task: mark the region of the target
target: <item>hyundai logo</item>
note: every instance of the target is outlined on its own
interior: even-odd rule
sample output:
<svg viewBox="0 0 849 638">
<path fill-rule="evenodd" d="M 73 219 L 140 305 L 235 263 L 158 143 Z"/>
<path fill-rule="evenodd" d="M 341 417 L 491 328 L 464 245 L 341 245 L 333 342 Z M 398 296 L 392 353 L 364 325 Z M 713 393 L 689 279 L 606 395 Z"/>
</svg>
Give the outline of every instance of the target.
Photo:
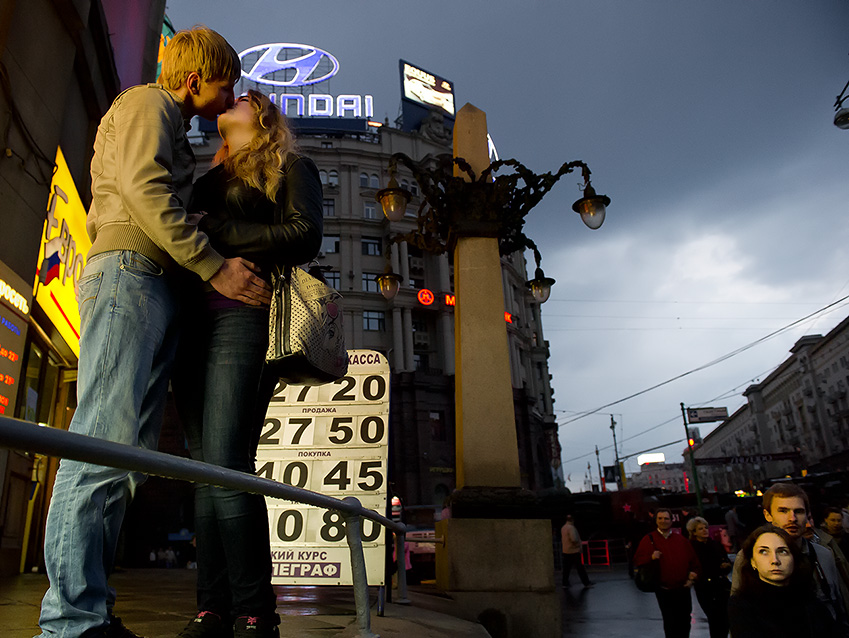
<svg viewBox="0 0 849 638">
<path fill-rule="evenodd" d="M 335 75 L 340 67 L 338 61 L 333 55 L 314 46 L 290 43 L 260 44 L 238 54 L 243 66 L 242 75 L 249 80 L 263 84 L 285 87 L 295 87 L 316 84 L 328 79 Z M 259 54 L 251 69 L 246 71 L 245 57 L 255 53 Z M 276 79 L 277 72 L 283 75 L 284 79 Z"/>
</svg>

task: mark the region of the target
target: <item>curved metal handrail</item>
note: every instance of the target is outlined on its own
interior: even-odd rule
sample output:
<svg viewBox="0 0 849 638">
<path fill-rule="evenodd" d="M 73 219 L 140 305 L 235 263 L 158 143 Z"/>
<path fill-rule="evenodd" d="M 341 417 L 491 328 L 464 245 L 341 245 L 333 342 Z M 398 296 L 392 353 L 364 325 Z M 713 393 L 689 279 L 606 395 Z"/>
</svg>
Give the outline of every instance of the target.
<svg viewBox="0 0 849 638">
<path fill-rule="evenodd" d="M 359 531 L 360 518 L 367 518 L 393 531 L 396 537 L 399 572 L 399 602 L 408 603 L 404 563 L 405 525 L 391 520 L 376 512 L 363 507 L 355 496 L 339 499 L 264 478 L 190 459 L 87 436 L 7 417 L 0 416 L 0 446 L 10 448 L 173 479 L 202 483 L 294 501 L 340 512 L 346 520 L 347 538 L 352 557 L 352 567 L 357 614 L 362 638 L 375 635 L 370 632 L 369 623 L 367 585 L 362 547 Z"/>
</svg>

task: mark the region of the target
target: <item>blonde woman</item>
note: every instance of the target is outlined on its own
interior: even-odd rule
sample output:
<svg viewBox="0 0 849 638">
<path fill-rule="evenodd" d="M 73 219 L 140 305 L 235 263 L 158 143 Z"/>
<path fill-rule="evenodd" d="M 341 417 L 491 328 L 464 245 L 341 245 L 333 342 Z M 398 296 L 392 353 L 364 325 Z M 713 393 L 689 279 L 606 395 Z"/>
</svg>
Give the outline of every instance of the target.
<svg viewBox="0 0 849 638">
<path fill-rule="evenodd" d="M 216 249 L 226 256 L 237 255 L 256 265 L 256 273 L 267 281 L 273 266 L 305 264 L 319 252 L 322 234 L 322 192 L 317 169 L 311 160 L 298 155 L 284 115 L 264 95 L 251 90 L 217 120 L 223 143 L 212 169 L 196 181 L 190 209 Z M 268 308 L 248 306 L 224 297 L 207 286 L 198 286 L 199 297 L 185 323 L 174 386 L 192 458 L 244 472 L 255 472 L 255 456 L 258 436 L 271 394 L 268 378 L 262 378 L 268 331 Z M 277 638 L 279 619 L 272 585 L 267 512 L 263 496 L 205 485 L 196 487 L 195 499 L 198 575 L 198 614 L 180 634 L 181 638 Z"/>
<path fill-rule="evenodd" d="M 702 574 L 694 587 L 697 599 L 708 620 L 709 626 L 710 638 L 727 638 L 729 629 L 727 608 L 731 584 L 727 577 L 732 565 L 723 547 L 716 541 L 710 538 L 709 524 L 706 519 L 696 516 L 688 521 L 686 527 L 690 541 L 702 567 Z"/>
</svg>

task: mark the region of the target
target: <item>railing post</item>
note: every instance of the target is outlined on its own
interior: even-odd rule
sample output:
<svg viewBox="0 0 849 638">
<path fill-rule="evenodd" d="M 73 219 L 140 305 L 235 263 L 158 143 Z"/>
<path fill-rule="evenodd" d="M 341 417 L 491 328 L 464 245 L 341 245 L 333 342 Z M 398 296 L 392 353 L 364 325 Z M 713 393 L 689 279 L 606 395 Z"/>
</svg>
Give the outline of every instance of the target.
<svg viewBox="0 0 849 638">
<path fill-rule="evenodd" d="M 398 588 L 399 597 L 396 604 L 412 604 L 407 595 L 406 553 L 406 529 L 402 532 L 395 532 L 395 550 L 397 570 Z"/>
<path fill-rule="evenodd" d="M 361 517 L 357 514 L 350 514 L 340 511 L 346 523 L 346 534 L 351 556 L 352 579 L 360 638 L 379 638 L 379 636 L 371 632 L 370 623 L 370 613 L 367 575 L 361 536 Z M 360 501 L 353 497 L 347 497 L 342 500 L 356 507 L 361 507 Z"/>
</svg>

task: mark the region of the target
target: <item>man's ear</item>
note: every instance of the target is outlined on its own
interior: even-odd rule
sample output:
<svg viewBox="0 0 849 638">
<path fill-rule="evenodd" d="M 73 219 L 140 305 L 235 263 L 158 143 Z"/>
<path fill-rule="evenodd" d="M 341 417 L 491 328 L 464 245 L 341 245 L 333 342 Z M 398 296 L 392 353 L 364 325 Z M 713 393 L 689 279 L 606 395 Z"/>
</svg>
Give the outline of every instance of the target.
<svg viewBox="0 0 849 638">
<path fill-rule="evenodd" d="M 189 90 L 190 94 L 194 95 L 198 95 L 200 90 L 201 80 L 200 75 L 196 71 L 192 71 L 187 77 L 185 81 L 185 85 Z"/>
<path fill-rule="evenodd" d="M 771 514 L 767 509 L 763 509 L 763 515 L 766 521 L 770 523 L 774 522 L 773 521 L 773 518 Z"/>
</svg>

